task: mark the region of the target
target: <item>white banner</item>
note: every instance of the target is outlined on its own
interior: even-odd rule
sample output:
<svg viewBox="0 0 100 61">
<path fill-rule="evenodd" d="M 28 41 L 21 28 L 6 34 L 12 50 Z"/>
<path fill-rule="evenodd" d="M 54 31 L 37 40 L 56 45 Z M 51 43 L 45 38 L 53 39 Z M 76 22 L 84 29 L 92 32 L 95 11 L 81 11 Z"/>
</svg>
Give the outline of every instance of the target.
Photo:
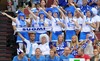
<svg viewBox="0 0 100 61">
<path fill-rule="evenodd" d="M 51 31 L 51 27 L 20 27 L 22 28 L 17 28 L 16 31 L 19 32 L 31 32 L 44 31 Z"/>
</svg>

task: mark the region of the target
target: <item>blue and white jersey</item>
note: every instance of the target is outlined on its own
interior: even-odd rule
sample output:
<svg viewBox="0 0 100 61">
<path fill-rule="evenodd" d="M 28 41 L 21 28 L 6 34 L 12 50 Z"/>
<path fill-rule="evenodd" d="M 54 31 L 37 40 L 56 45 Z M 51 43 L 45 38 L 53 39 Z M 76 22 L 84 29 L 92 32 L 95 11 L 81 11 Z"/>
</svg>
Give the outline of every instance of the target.
<svg viewBox="0 0 100 61">
<path fill-rule="evenodd" d="M 77 19 L 71 18 L 66 17 L 65 22 L 66 20 L 66 27 L 67 29 L 65 30 L 75 30 L 75 25 L 73 21 L 77 21 L 75 20 Z"/>
<path fill-rule="evenodd" d="M 62 43 L 58 45 L 56 43 L 55 45 L 57 52 L 59 56 L 63 54 L 65 46 L 66 47 L 67 47 L 67 43 L 66 42 L 62 42 Z"/>
<path fill-rule="evenodd" d="M 51 58 L 50 55 L 48 56 L 46 56 L 46 61 L 60 61 L 59 57 L 58 56 L 54 56 L 54 58 Z"/>
<path fill-rule="evenodd" d="M 72 46 L 71 49 L 72 50 L 71 54 L 74 56 L 76 56 L 78 53 L 77 48 L 78 50 L 78 45 L 74 46 Z M 75 48 L 77 49 L 72 49 Z"/>
<path fill-rule="evenodd" d="M 18 20 L 18 18 L 16 18 L 16 27 L 27 27 L 27 24 L 25 20 Z"/>
<path fill-rule="evenodd" d="M 83 24 L 81 32 L 91 32 L 92 29 L 93 31 L 92 27 L 88 24 L 86 24 L 86 22 L 90 23 L 90 24 L 95 22 L 96 21 L 92 18 L 84 17 L 84 24 Z"/>
<path fill-rule="evenodd" d="M 36 55 L 32 55 L 34 56 L 31 56 L 30 61 L 45 61 L 45 56 L 40 55 L 39 59 L 38 57 L 37 59 Z"/>
<path fill-rule="evenodd" d="M 58 22 L 62 22 L 63 24 L 63 19 L 57 18 L 53 18 L 52 16 L 52 24 L 53 32 L 58 31 L 62 31 L 62 27 L 58 24 L 56 23 Z"/>
<path fill-rule="evenodd" d="M 13 60 L 11 61 L 28 61 L 28 59 L 25 55 L 21 60 L 17 58 L 19 57 L 18 56 L 14 56 Z"/>
</svg>

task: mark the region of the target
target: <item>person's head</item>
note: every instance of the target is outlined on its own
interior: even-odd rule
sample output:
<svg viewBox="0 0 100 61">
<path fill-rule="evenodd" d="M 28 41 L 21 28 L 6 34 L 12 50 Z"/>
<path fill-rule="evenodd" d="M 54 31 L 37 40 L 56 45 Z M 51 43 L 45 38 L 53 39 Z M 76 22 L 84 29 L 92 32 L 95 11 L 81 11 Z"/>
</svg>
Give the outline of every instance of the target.
<svg viewBox="0 0 100 61">
<path fill-rule="evenodd" d="M 78 55 L 81 56 L 84 54 L 84 49 L 80 48 L 78 50 Z"/>
<path fill-rule="evenodd" d="M 22 49 L 18 48 L 17 51 L 17 53 L 19 58 L 23 58 L 25 55 Z"/>
<path fill-rule="evenodd" d="M 78 38 L 75 34 L 73 37 L 72 35 L 72 41 L 73 43 L 77 43 L 78 42 Z"/>
<path fill-rule="evenodd" d="M 79 13 L 80 11 L 81 13 L 81 9 L 79 8 L 76 9 L 79 11 L 79 12 L 75 11 L 74 14 L 75 17 L 79 18 L 80 17 Z"/>
<path fill-rule="evenodd" d="M 44 11 L 41 10 L 39 13 L 39 17 L 42 19 L 44 19 L 46 17 L 46 13 L 45 15 Z"/>
<path fill-rule="evenodd" d="M 34 41 L 35 37 L 35 33 L 29 33 L 29 35 L 30 41 Z"/>
<path fill-rule="evenodd" d="M 18 20 L 25 20 L 26 18 L 25 14 L 23 13 L 19 13 L 18 16 Z"/>
<path fill-rule="evenodd" d="M 36 56 L 40 56 L 42 52 L 40 48 L 36 48 L 35 53 Z"/>
<path fill-rule="evenodd" d="M 55 51 L 54 50 L 50 50 L 50 56 L 53 57 L 55 56 Z"/>
<path fill-rule="evenodd" d="M 86 11 L 86 16 L 89 17 L 93 16 L 92 15 L 92 12 L 89 10 Z"/>
<path fill-rule="evenodd" d="M 54 18 L 58 18 L 60 15 L 59 10 L 56 8 L 51 9 L 54 11 L 52 11 L 53 15 Z"/>
<path fill-rule="evenodd" d="M 49 36 L 46 34 L 41 34 L 40 37 L 40 42 L 43 44 L 47 43 L 48 41 L 49 43 Z"/>
<path fill-rule="evenodd" d="M 96 56 L 99 54 L 98 49 L 94 49 L 93 52 L 95 57 Z"/>
<path fill-rule="evenodd" d="M 47 13 L 52 16 L 52 8 L 46 8 Z"/>
<path fill-rule="evenodd" d="M 86 0 L 82 0 L 82 4 L 85 5 L 87 5 L 88 1 Z"/>
<path fill-rule="evenodd" d="M 63 35 L 59 35 L 58 38 L 58 42 L 60 42 L 60 43 L 64 41 L 64 39 Z"/>
<path fill-rule="evenodd" d="M 40 5 L 41 7 L 45 7 L 46 3 L 46 0 L 40 0 Z"/>
<path fill-rule="evenodd" d="M 69 5 L 71 3 L 73 3 L 73 0 L 68 0 Z"/>
<path fill-rule="evenodd" d="M 71 50 L 69 47 L 65 47 L 64 51 L 64 55 L 66 55 L 70 54 Z"/>
<path fill-rule="evenodd" d="M 73 14 L 71 11 L 67 11 L 67 16 L 70 18 L 72 18 Z"/>
</svg>

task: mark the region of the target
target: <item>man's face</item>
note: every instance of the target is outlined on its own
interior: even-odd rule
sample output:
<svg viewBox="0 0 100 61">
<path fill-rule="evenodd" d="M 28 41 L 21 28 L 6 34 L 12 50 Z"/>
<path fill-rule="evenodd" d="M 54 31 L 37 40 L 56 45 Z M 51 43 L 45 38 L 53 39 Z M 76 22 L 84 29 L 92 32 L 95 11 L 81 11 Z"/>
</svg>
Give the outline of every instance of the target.
<svg viewBox="0 0 100 61">
<path fill-rule="evenodd" d="M 34 41 L 35 37 L 35 34 L 30 34 L 30 40 L 33 41 Z"/>
<path fill-rule="evenodd" d="M 35 54 L 37 56 L 39 56 L 41 53 L 40 49 L 36 49 Z"/>
<path fill-rule="evenodd" d="M 82 55 L 82 51 L 79 49 L 78 51 L 78 55 L 81 56 Z"/>
<path fill-rule="evenodd" d="M 70 54 L 70 50 L 67 46 L 64 50 L 64 53 L 67 54 L 65 55 Z"/>
<path fill-rule="evenodd" d="M 94 49 L 93 54 L 94 52 L 94 56 L 98 55 L 99 53 L 97 49 Z"/>
</svg>

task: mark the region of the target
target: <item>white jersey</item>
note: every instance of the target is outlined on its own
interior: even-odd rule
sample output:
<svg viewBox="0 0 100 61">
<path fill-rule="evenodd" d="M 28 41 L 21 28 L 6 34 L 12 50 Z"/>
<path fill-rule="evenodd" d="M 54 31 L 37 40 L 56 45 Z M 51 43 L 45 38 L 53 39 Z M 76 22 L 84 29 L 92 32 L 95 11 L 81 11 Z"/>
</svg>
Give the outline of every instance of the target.
<svg viewBox="0 0 100 61">
<path fill-rule="evenodd" d="M 46 44 L 40 44 L 39 47 L 41 49 L 42 53 L 42 55 L 50 55 L 50 52 L 49 43 L 44 43 Z"/>
<path fill-rule="evenodd" d="M 96 21 L 92 18 L 89 18 L 85 16 L 84 17 L 84 21 L 81 32 L 90 32 L 94 29 L 88 24 L 86 24 L 86 22 L 90 23 L 90 24 L 95 22 Z"/>
<path fill-rule="evenodd" d="M 66 30 L 75 30 L 75 25 L 73 21 L 77 21 L 75 20 L 77 19 L 71 18 L 66 17 L 65 19 L 66 25 Z"/>
<path fill-rule="evenodd" d="M 63 24 L 63 19 L 57 18 L 53 18 L 52 16 L 52 24 L 53 32 L 58 31 L 62 31 L 62 27 L 58 24 L 56 23 L 58 22 L 62 22 Z"/>
<path fill-rule="evenodd" d="M 27 45 L 26 46 L 26 54 L 29 54 L 31 45 L 32 44 L 32 53 L 34 56 L 36 48 L 38 48 L 38 44 L 37 43 L 31 43 L 29 40 L 25 39 L 23 40 L 25 41 Z"/>
<path fill-rule="evenodd" d="M 82 26 L 84 22 L 83 18 L 79 17 L 80 18 L 74 17 L 74 20 L 75 18 L 79 25 L 79 28 L 76 27 L 76 29 L 78 29 L 82 28 Z"/>
</svg>

